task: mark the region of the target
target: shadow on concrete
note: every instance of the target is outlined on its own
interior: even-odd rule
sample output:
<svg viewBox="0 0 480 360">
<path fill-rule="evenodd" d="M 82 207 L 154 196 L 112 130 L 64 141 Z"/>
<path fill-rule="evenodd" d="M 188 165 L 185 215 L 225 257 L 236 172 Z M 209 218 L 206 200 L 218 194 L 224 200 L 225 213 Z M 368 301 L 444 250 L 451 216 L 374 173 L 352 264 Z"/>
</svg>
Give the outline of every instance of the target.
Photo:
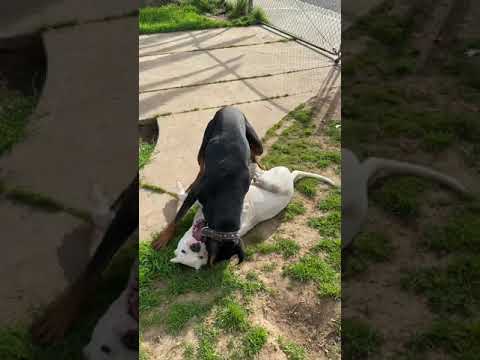
<svg viewBox="0 0 480 360">
<path fill-rule="evenodd" d="M 174 219 L 176 215 L 178 203 L 178 200 L 173 198 L 169 201 L 168 201 L 163 210 L 163 213 L 167 222 L 167 223 L 171 223 Z"/>
<path fill-rule="evenodd" d="M 189 41 L 183 42 L 174 46 L 167 48 L 166 47 L 167 51 L 171 51 L 181 47 L 193 45 L 193 41 L 191 39 L 191 31 L 187 31 L 189 32 L 184 32 L 185 36 L 181 37 L 176 37 L 173 39 L 162 42 L 157 42 L 155 34 L 143 39 L 139 39 L 139 48 L 140 50 L 160 45 L 169 44 L 167 43 L 177 42 L 182 39 L 190 39 Z M 207 30 L 206 29 L 204 33 L 200 33 L 198 37 L 202 38 L 202 41 L 208 40 L 218 36 L 230 30 L 230 28 L 227 28 L 217 33 L 211 33 L 211 30 Z M 143 54 L 140 56 L 148 56 Z M 141 46 L 145 43 L 147 45 Z M 149 45 L 151 43 L 155 44 Z M 165 50 L 161 50 L 165 52 Z"/>
<path fill-rule="evenodd" d="M 71 283 L 75 281 L 90 259 L 90 250 L 92 246 L 94 230 L 93 224 L 83 223 L 76 227 L 70 232 L 63 237 L 61 246 L 57 249 L 57 255 L 60 267 L 61 267 L 68 282 Z"/>
<path fill-rule="evenodd" d="M 221 66 L 217 64 L 204 68 L 199 71 L 197 70 L 180 76 L 176 76 L 163 80 L 155 82 L 145 84 L 139 88 L 141 94 L 148 91 L 156 91 L 169 90 L 164 88 L 160 89 L 152 89 L 152 87 L 157 86 L 164 86 L 172 82 L 181 80 L 189 77 L 193 75 L 197 75 L 204 72 L 214 69 Z M 211 82 L 216 80 L 220 76 L 230 73 L 231 72 L 224 70 L 214 75 L 190 84 L 188 85 L 203 85 L 207 82 Z M 232 59 L 229 60 L 225 63 L 230 64 L 239 61 L 244 55 L 240 55 Z M 234 69 L 239 67 L 241 65 L 232 64 Z"/>
<path fill-rule="evenodd" d="M 218 50 L 224 48 L 228 48 L 233 46 L 242 41 L 247 40 L 257 35 L 250 35 L 231 40 L 218 44 L 211 48 L 205 48 L 199 47 L 194 51 L 190 50 L 180 51 L 174 51 L 179 48 L 188 46 L 193 45 L 193 42 L 187 42 L 185 45 L 181 43 L 181 46 L 173 46 L 158 51 L 154 51 L 140 55 L 140 57 L 144 57 L 149 56 L 167 54 L 182 54 L 182 53 L 186 54 L 199 51 L 204 50 Z M 206 39 L 202 39 L 202 41 L 215 37 L 216 36 L 211 37 Z"/>
<path fill-rule="evenodd" d="M 217 73 L 202 80 L 191 84 L 194 85 L 203 83 L 207 86 L 224 75 L 231 74 L 240 81 L 258 96 L 258 100 L 264 99 L 266 103 L 284 112 L 289 112 L 290 109 L 285 108 L 280 102 L 274 99 L 268 99 L 269 96 L 256 88 L 248 79 L 242 80 L 240 75 L 237 70 L 240 64 L 231 64 L 241 58 L 241 57 L 225 62 L 221 61 L 212 51 L 204 50 L 206 51 L 188 53 L 180 56 L 194 56 L 197 54 L 206 54 L 218 64 L 207 68 L 200 71 L 208 71 L 218 66 L 219 70 Z M 160 103 L 164 104 L 176 96 L 177 92 L 173 91 L 166 93 L 159 89 L 159 93 L 146 98 L 140 101 L 140 107 L 143 113 L 148 113 Z M 148 60 L 141 63 L 140 68 L 142 71 L 149 70 L 155 67 L 161 67 L 161 65 L 168 62 L 175 61 L 175 57 L 180 57 L 173 54 L 156 59 Z M 338 67 L 334 67 L 332 61 L 332 67 L 323 83 L 320 87 L 320 92 L 324 91 L 336 81 L 339 75 Z M 145 85 L 141 90 L 146 91 L 145 87 L 162 86 L 177 80 L 187 78 L 192 75 L 200 73 L 196 71 L 181 76 L 173 77 L 169 79 Z M 205 40 L 212 37 L 207 37 L 190 32 L 187 34 L 191 39 L 188 44 L 200 48 Z M 250 37 L 251 36 L 245 36 L 218 45 L 220 46 L 228 44 L 232 45 Z M 289 89 L 287 83 L 285 86 L 285 94 L 280 95 L 288 95 L 290 90 L 294 94 L 301 92 L 301 89 Z M 186 87 L 181 89 L 182 93 L 193 91 L 195 87 Z M 220 106 L 229 104 L 220 104 Z M 305 88 L 304 92 L 308 92 Z M 308 90 L 313 91 L 313 88 Z"/>
</svg>

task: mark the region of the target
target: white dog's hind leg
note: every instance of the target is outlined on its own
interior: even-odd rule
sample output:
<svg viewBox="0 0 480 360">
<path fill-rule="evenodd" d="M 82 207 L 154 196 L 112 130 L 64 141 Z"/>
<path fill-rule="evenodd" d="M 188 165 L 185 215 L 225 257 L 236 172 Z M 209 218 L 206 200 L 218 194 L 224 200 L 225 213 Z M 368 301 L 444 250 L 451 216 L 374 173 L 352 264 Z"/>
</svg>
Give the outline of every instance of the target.
<svg viewBox="0 0 480 360">
<path fill-rule="evenodd" d="M 278 194 L 282 194 L 288 192 L 288 189 L 283 189 L 277 184 L 272 183 L 265 179 L 265 178 L 260 177 L 255 179 L 254 178 L 253 185 L 254 185 L 259 188 L 272 193 Z"/>
</svg>

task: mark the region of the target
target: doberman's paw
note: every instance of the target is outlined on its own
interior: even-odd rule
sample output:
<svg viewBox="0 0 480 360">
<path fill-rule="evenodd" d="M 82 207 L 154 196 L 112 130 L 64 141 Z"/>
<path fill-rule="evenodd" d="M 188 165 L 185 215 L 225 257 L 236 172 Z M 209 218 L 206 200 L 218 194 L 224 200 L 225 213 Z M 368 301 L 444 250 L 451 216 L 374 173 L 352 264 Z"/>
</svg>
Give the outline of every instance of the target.
<svg viewBox="0 0 480 360">
<path fill-rule="evenodd" d="M 168 244 L 169 241 L 174 237 L 175 231 L 175 224 L 171 224 L 159 234 L 152 243 L 152 247 L 156 250 L 159 250 Z"/>
<path fill-rule="evenodd" d="M 42 317 L 35 321 L 31 329 L 32 336 L 34 341 L 39 344 L 48 344 L 57 342 L 62 340 L 77 318 L 78 318 L 85 295 L 71 289 L 69 289 L 57 299 L 49 305 Z"/>
</svg>

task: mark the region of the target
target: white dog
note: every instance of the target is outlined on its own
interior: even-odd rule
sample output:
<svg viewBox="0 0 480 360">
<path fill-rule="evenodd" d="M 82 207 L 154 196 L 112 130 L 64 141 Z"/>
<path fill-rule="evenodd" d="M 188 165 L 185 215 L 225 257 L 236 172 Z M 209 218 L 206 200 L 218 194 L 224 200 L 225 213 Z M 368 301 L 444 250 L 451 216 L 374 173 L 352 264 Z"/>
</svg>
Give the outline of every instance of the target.
<svg viewBox="0 0 480 360">
<path fill-rule="evenodd" d="M 132 302 L 132 296 L 138 295 L 138 280 L 137 275 L 138 267 L 138 263 L 136 260 L 132 267 L 131 273 L 127 288 L 121 294 L 98 321 L 93 331 L 90 342 L 83 348 L 83 353 L 86 360 L 137 360 L 139 355 L 138 348 L 138 320 L 133 317 L 130 310 L 134 307 L 138 308 L 138 304 Z M 132 339 L 125 339 L 130 336 Z M 137 290 L 137 294 L 133 293 Z M 130 343 L 130 347 L 126 345 Z M 137 347 L 135 349 L 135 342 Z"/>
<path fill-rule="evenodd" d="M 290 202 L 294 194 L 294 187 L 295 181 L 305 177 L 315 178 L 331 185 L 336 186 L 333 181 L 323 176 L 311 173 L 299 171 L 290 172 L 289 168 L 283 167 L 276 167 L 266 171 L 255 169 L 254 179 L 247 193 L 244 201 L 241 219 L 241 227 L 239 231 L 240 236 L 244 235 L 259 223 L 272 218 L 281 212 Z M 180 263 L 198 269 L 207 263 L 207 253 L 205 245 L 201 240 L 201 231 L 205 224 L 203 212 L 200 208 L 195 215 L 192 226 L 183 236 L 180 240 L 175 251 L 175 257 L 170 261 L 174 263 Z M 187 195 L 181 183 L 177 182 L 179 199 L 183 201 Z"/>
<path fill-rule="evenodd" d="M 348 247 L 355 236 L 360 230 L 367 216 L 368 208 L 368 186 L 381 177 L 385 177 L 395 175 L 412 175 L 426 178 L 434 180 L 459 192 L 464 195 L 468 195 L 466 188 L 455 179 L 451 177 L 423 166 L 415 165 L 409 163 L 379 158 L 369 158 L 361 163 L 357 158 L 349 149 L 342 148 L 342 248 Z"/>
</svg>

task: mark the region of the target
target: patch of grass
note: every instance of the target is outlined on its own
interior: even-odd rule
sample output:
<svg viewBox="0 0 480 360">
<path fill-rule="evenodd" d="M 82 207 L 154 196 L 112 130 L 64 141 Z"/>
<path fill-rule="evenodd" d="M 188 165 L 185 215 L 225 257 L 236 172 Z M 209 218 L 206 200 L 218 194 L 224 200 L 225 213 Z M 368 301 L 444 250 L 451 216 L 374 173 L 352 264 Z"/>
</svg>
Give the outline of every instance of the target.
<svg viewBox="0 0 480 360">
<path fill-rule="evenodd" d="M 333 151 L 325 150 L 319 145 L 310 141 L 306 137 L 298 138 L 292 137 L 288 138 L 281 135 L 275 144 L 273 144 L 271 150 L 262 160 L 263 163 L 268 169 L 276 166 L 284 166 L 294 170 L 299 168 L 300 163 L 304 169 L 323 169 L 331 165 L 339 165 L 341 161 L 341 156 L 339 151 Z M 312 179 L 305 179 L 298 182 L 300 182 Z"/>
<path fill-rule="evenodd" d="M 255 253 L 259 253 L 263 255 L 267 255 L 273 253 L 280 253 L 286 259 L 296 255 L 300 251 L 300 246 L 297 242 L 293 240 L 288 238 L 276 237 L 274 243 L 262 243 L 249 247 L 247 254 L 251 256 Z"/>
<path fill-rule="evenodd" d="M 351 246 L 351 255 L 345 265 L 344 274 L 348 276 L 353 276 L 367 270 L 370 264 L 387 261 L 393 257 L 394 249 L 391 240 L 388 236 L 378 232 L 366 232 L 358 234 Z"/>
<path fill-rule="evenodd" d="M 452 143 L 456 140 L 454 135 L 450 132 L 446 131 L 433 131 L 425 134 L 423 138 L 423 146 L 426 151 L 433 152 L 439 152 L 444 150 L 450 147 Z"/>
<path fill-rule="evenodd" d="M 298 122 L 305 126 L 307 126 L 311 124 L 312 120 L 313 112 L 312 108 L 305 105 L 306 104 L 301 104 L 291 112 L 290 111 L 289 116 Z"/>
<path fill-rule="evenodd" d="M 284 270 L 284 274 L 295 280 L 303 282 L 313 281 L 318 285 L 319 291 L 319 295 L 339 299 L 341 290 L 340 287 L 340 278 L 339 273 L 332 268 L 332 266 L 318 256 L 309 254 L 301 258 L 299 262 L 287 266 Z"/>
<path fill-rule="evenodd" d="M 338 237 L 340 233 L 341 225 L 341 215 L 340 211 L 333 211 L 322 217 L 316 217 L 309 220 L 308 225 L 313 228 L 318 230 L 321 236 L 328 237 Z"/>
<path fill-rule="evenodd" d="M 206 29 L 231 26 L 230 22 L 224 20 L 220 20 L 209 18 L 201 14 L 199 10 L 195 7 L 190 5 L 168 5 L 160 7 L 148 7 L 140 9 L 139 18 L 139 26 L 140 34 L 145 34 L 163 32 L 183 31 L 192 30 Z"/>
<path fill-rule="evenodd" d="M 253 359 L 261 351 L 263 347 L 266 343 L 268 338 L 268 332 L 262 327 L 252 327 L 246 334 L 242 341 L 243 345 L 243 349 L 244 359 Z"/>
<path fill-rule="evenodd" d="M 249 15 L 249 17 L 251 20 L 252 24 L 259 24 L 263 23 L 264 24 L 268 24 L 269 22 L 268 18 L 265 12 L 261 7 L 255 6 L 252 10 Z"/>
<path fill-rule="evenodd" d="M 295 241 L 291 239 L 285 238 L 277 238 L 276 243 L 277 251 L 286 259 L 294 256 L 297 255 L 300 249 L 300 245 Z"/>
<path fill-rule="evenodd" d="M 234 19 L 239 18 L 248 14 L 248 0 L 234 0 L 232 1 L 227 1 L 227 8 L 228 14 L 231 19 Z"/>
<path fill-rule="evenodd" d="M 426 244 L 429 249 L 438 252 L 448 252 L 448 253 L 460 251 L 468 253 L 478 253 L 480 250 L 480 217 L 478 211 L 461 210 L 454 213 L 445 225 L 432 228 L 426 235 Z"/>
<path fill-rule="evenodd" d="M 225 1 L 221 0 L 187 0 L 182 3 L 191 5 L 195 7 L 202 13 L 206 13 L 215 14 L 222 11 L 224 9 L 225 5 Z"/>
<path fill-rule="evenodd" d="M 154 144 L 150 144 L 142 141 L 140 141 L 139 146 L 139 169 L 141 169 L 150 162 L 151 156 L 153 153 L 155 146 Z"/>
<path fill-rule="evenodd" d="M 357 360 L 368 359 L 378 352 L 383 342 L 382 336 L 367 323 L 359 319 L 344 319 L 342 322 L 342 356 L 347 360 Z"/>
<path fill-rule="evenodd" d="M 285 166 L 292 170 L 298 169 L 298 170 L 321 169 L 325 168 L 331 165 L 339 165 L 341 160 L 340 152 L 327 150 L 311 139 L 311 136 L 315 134 L 316 128 L 312 120 L 313 112 L 311 108 L 303 104 L 299 106 L 285 117 L 283 123 L 291 123 L 288 127 L 282 131 L 277 140 L 272 146 L 268 154 L 262 159 L 262 163 L 268 168 L 279 166 Z"/>
<path fill-rule="evenodd" d="M 185 348 L 183 354 L 183 359 L 186 360 L 194 360 L 195 356 L 195 349 L 193 345 L 189 343 L 185 345 Z"/>
<path fill-rule="evenodd" d="M 469 315 L 474 313 L 480 309 L 480 255 L 453 259 L 445 268 L 439 267 L 426 268 L 410 272 L 402 279 L 402 286 L 406 289 L 422 295 L 426 297 L 430 307 L 434 312 L 442 314 L 456 314 Z"/>
<path fill-rule="evenodd" d="M 293 201 L 287 206 L 284 212 L 283 218 L 285 221 L 289 221 L 293 220 L 296 216 L 304 214 L 306 211 L 306 209 L 302 202 L 298 201 Z"/>
<path fill-rule="evenodd" d="M 376 262 L 381 262 L 389 260 L 392 256 L 393 252 L 393 246 L 390 238 L 381 233 L 377 232 L 368 232 L 360 234 L 355 240 L 354 245 L 354 252 L 359 255 L 363 258 L 369 261 Z"/>
<path fill-rule="evenodd" d="M 18 360 L 29 359 L 33 358 L 34 348 L 31 342 L 30 336 L 29 332 L 21 327 L 17 327 L 15 328 L 6 328 L 0 329 L 0 358 L 5 359 Z"/>
<path fill-rule="evenodd" d="M 437 351 L 441 349 L 447 352 L 453 359 L 462 360 L 472 360 L 477 359 L 480 352 L 480 321 L 476 320 L 463 321 L 455 320 L 440 319 L 435 321 L 430 328 L 426 332 L 416 336 L 409 342 L 408 347 L 416 356 L 416 358 L 421 358 L 422 354 L 428 351 Z"/>
<path fill-rule="evenodd" d="M 329 238 L 319 242 L 312 250 L 315 253 L 322 251 L 326 254 L 326 260 L 335 270 L 339 271 L 341 268 L 341 238 Z"/>
<path fill-rule="evenodd" d="M 33 97 L 24 96 L 10 92 L 2 92 L 0 99 L 0 157 L 12 149 L 13 145 L 21 141 L 25 138 L 25 131 L 29 116 L 31 115 L 36 105 L 37 99 Z"/>
<path fill-rule="evenodd" d="M 341 124 L 339 120 L 331 120 L 327 125 L 326 133 L 332 142 L 336 144 L 340 144 L 341 140 L 341 128 L 340 124 Z"/>
<path fill-rule="evenodd" d="M 225 304 L 222 304 L 216 316 L 216 325 L 221 329 L 231 332 L 245 332 L 248 328 L 248 316 L 247 312 L 242 305 L 232 300 L 228 300 Z"/>
<path fill-rule="evenodd" d="M 279 337 L 277 341 L 278 341 L 280 348 L 284 353 L 286 356 L 288 360 L 306 360 L 307 358 L 305 349 L 301 346 L 297 344 L 292 341 L 290 341 L 281 337 Z"/>
<path fill-rule="evenodd" d="M 249 26 L 258 24 L 262 22 L 268 23 L 268 20 L 263 10 L 256 7 L 248 14 L 245 13 L 239 14 L 229 12 L 229 20 L 217 19 L 206 16 L 203 14 L 216 14 L 222 11 L 220 7 L 223 7 L 222 1 L 202 0 L 195 0 L 180 4 L 167 5 L 159 7 L 148 7 L 140 9 L 139 22 L 140 33 L 145 34 L 163 32 L 184 31 L 239 26 Z"/>
<path fill-rule="evenodd" d="M 210 307 L 196 303 L 179 303 L 171 306 L 168 311 L 165 318 L 165 327 L 168 333 L 175 335 L 179 333 L 185 326 L 189 321 L 195 317 L 201 317 L 208 311 Z"/>
<path fill-rule="evenodd" d="M 331 190 L 326 198 L 320 201 L 318 205 L 318 209 L 324 211 L 330 211 L 334 210 L 338 211 L 341 210 L 341 190 L 339 189 L 334 189 L 332 190 Z"/>
<path fill-rule="evenodd" d="M 312 178 L 306 178 L 298 181 L 295 185 L 295 187 L 299 192 L 308 197 L 311 198 L 315 197 L 317 193 L 317 187 L 320 182 L 319 180 Z"/>
<path fill-rule="evenodd" d="M 218 337 L 218 331 L 214 328 L 201 325 L 196 330 L 196 334 L 199 340 L 197 351 L 197 360 L 220 360 L 223 358 L 216 352 L 216 344 Z"/>
<path fill-rule="evenodd" d="M 427 188 L 426 183 L 424 180 L 413 177 L 403 177 L 397 179 L 393 178 L 387 179 L 383 184 L 379 190 L 373 193 L 373 199 L 384 209 L 404 219 L 411 219 L 419 215 L 420 203 L 420 196 Z"/>
</svg>

